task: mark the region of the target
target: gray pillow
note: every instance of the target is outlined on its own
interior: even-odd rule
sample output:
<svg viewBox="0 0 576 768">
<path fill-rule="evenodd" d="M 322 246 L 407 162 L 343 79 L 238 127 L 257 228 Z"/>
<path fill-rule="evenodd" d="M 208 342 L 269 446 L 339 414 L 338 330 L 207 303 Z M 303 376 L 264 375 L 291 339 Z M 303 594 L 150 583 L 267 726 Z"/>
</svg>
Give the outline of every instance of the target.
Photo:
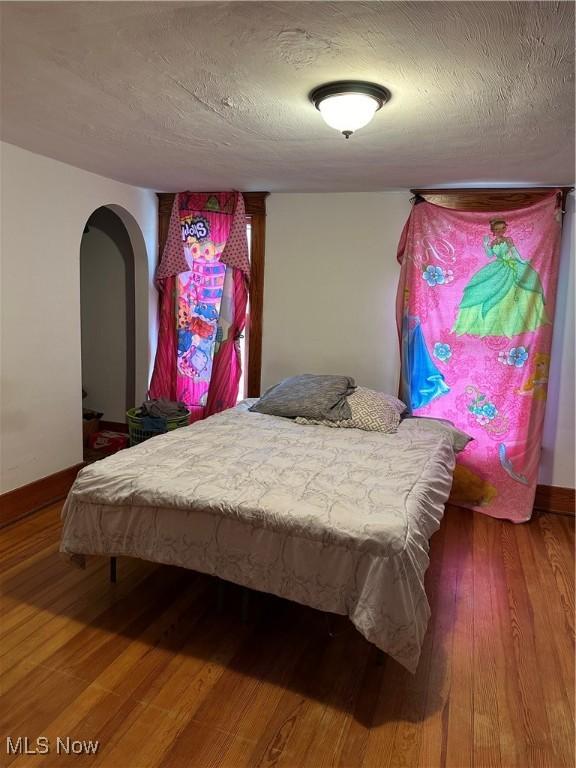
<svg viewBox="0 0 576 768">
<path fill-rule="evenodd" d="M 414 429 L 428 429 L 434 431 L 445 433 L 451 438 L 454 450 L 457 453 L 463 450 L 467 445 L 474 438 L 456 427 L 451 421 L 429 417 L 424 417 L 408 416 L 402 419 L 398 428 L 398 432 Z"/>
<path fill-rule="evenodd" d="M 341 428 L 354 428 L 369 431 L 377 431 L 387 433 L 392 433 L 396 431 L 400 421 L 400 414 L 407 409 L 405 404 L 396 397 L 365 388 L 359 386 L 347 399 L 351 410 L 351 419 L 335 421 L 307 419 L 300 417 L 296 418 L 297 423 L 309 425 L 320 425 Z"/>
<path fill-rule="evenodd" d="M 267 390 L 264 395 L 249 409 L 254 412 L 288 418 L 300 417 L 336 421 L 351 418 L 351 411 L 346 398 L 355 390 L 355 383 L 353 378 L 345 376 L 304 374 L 288 378 Z"/>
</svg>

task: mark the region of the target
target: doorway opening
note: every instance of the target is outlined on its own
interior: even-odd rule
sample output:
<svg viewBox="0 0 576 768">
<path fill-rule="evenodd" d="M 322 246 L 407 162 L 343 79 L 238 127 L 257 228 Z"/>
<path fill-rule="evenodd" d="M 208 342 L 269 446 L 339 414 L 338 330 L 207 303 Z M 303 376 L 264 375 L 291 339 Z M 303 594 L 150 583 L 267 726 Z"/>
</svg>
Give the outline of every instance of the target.
<svg viewBox="0 0 576 768">
<path fill-rule="evenodd" d="M 126 424 L 126 411 L 136 405 L 135 280 L 135 264 L 134 253 L 129 233 L 120 217 L 108 207 L 104 206 L 95 210 L 88 219 L 82 236 L 80 248 L 81 344 L 82 354 L 83 440 L 85 461 L 94 461 L 125 446 Z"/>
</svg>

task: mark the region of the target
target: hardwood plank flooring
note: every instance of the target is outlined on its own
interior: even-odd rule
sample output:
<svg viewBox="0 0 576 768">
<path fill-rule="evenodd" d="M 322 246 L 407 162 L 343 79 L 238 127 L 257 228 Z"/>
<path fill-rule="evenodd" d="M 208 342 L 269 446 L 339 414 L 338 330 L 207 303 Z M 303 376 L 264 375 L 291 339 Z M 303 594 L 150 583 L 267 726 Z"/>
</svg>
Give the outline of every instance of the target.
<svg viewBox="0 0 576 768">
<path fill-rule="evenodd" d="M 76 568 L 58 554 L 60 503 L 12 525 L 0 532 L 2 607 L 0 630 L 0 766 L 59 766 L 75 758 L 78 765 L 99 768 L 477 768 L 574 768 L 574 519 L 543 514 L 520 526 L 449 507 L 440 531 L 433 537 L 427 583 L 432 613 L 419 667 L 414 677 L 363 639 L 344 617 L 332 617 L 268 595 L 251 592 L 248 619 L 242 620 L 242 589 L 226 584 L 223 610 L 217 610 L 218 580 L 194 572 L 121 558 L 118 584 L 109 584 L 107 560 L 91 558 L 85 571 Z M 48 737 L 53 749 L 47 754 L 7 755 L 6 737 L 26 736 L 32 749 L 38 736 Z M 73 758 L 54 752 L 57 737 L 100 741 L 96 754 Z"/>
</svg>

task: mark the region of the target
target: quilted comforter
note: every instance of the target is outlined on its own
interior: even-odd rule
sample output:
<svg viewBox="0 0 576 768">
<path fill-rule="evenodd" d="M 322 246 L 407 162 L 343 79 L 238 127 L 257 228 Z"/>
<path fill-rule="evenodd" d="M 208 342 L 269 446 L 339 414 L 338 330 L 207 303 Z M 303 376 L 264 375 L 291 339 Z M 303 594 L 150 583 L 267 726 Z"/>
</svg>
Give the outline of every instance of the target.
<svg viewBox="0 0 576 768">
<path fill-rule="evenodd" d="M 63 509 L 62 551 L 72 555 L 126 555 L 189 568 L 327 611 L 347 615 L 359 631 L 410 671 L 416 669 L 430 611 L 424 587 L 430 537 L 439 526 L 452 482 L 455 455 L 449 438 L 424 428 L 391 434 L 296 424 L 290 420 L 247 411 L 252 401 L 246 401 L 238 407 L 133 447 L 84 468 L 78 475 Z"/>
</svg>

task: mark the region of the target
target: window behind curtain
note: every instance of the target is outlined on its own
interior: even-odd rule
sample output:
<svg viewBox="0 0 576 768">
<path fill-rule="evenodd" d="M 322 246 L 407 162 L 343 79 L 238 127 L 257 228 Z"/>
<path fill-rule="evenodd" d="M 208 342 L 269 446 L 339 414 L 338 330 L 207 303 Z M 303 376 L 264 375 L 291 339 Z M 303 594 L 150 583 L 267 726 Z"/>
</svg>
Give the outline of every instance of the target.
<svg viewBox="0 0 576 768">
<path fill-rule="evenodd" d="M 247 381 L 246 377 L 247 357 L 247 336 L 249 325 L 250 301 L 248 297 L 247 312 L 247 320 L 245 330 L 240 339 L 240 346 L 241 368 L 242 372 L 239 385 L 238 396 L 238 401 L 243 400 L 246 396 L 246 389 Z M 251 258 L 251 242 L 252 232 L 251 217 L 247 215 L 246 220 L 248 251 L 249 258 Z"/>
</svg>

